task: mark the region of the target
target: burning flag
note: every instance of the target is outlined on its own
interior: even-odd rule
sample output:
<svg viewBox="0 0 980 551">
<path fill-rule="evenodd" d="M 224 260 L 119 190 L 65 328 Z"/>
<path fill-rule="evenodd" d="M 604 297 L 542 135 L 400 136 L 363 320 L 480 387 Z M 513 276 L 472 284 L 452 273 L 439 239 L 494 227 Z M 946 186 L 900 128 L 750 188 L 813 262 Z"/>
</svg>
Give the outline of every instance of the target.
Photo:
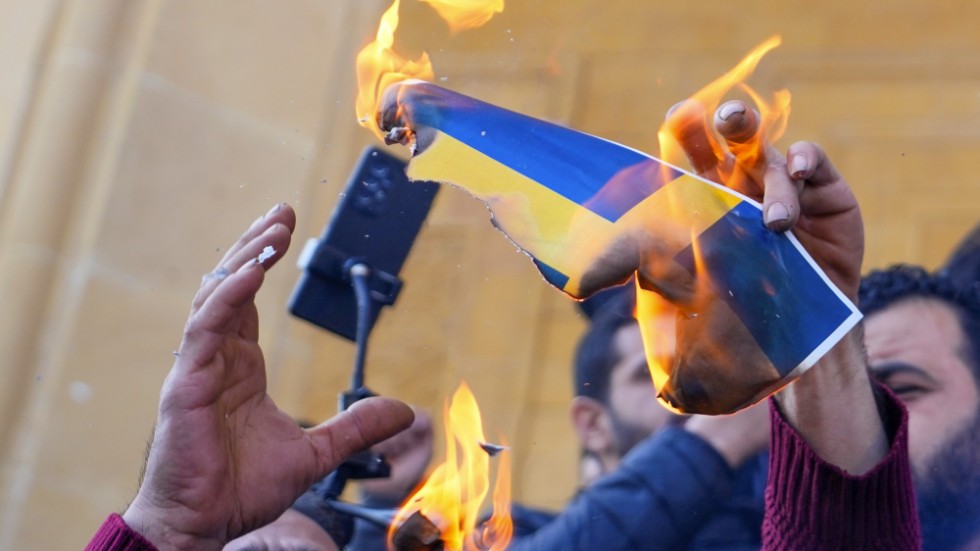
<svg viewBox="0 0 980 551">
<path fill-rule="evenodd" d="M 506 110 L 425 82 L 435 75 L 426 53 L 411 61 L 392 51 L 400 1 L 395 0 L 383 17 L 375 40 L 358 54 L 358 119 L 386 141 L 411 145 L 414 156 L 408 170 L 410 178 L 457 184 L 488 205 L 494 224 L 531 257 L 546 280 L 574 298 L 583 298 L 605 286 L 638 274 L 638 315 L 658 396 L 669 408 L 694 413 L 728 413 L 756 402 L 801 375 L 861 319 L 856 307 L 831 283 L 791 233 L 775 234 L 764 227 L 759 204 L 741 193 L 759 195 L 760 191 L 735 162 L 720 162 L 715 176 L 724 187 L 625 146 Z M 753 50 L 736 67 L 694 95 L 661 127 L 661 155 L 671 159 L 669 135 L 690 130 L 683 125 L 705 117 L 691 114 L 712 112 L 731 89 L 739 86 L 760 109 L 758 130 L 737 143 L 719 144 L 710 128 L 704 128 L 705 146 L 720 160 L 738 159 L 749 166 L 785 128 L 789 110 L 789 93 L 779 92 L 770 105 L 744 83 L 764 54 L 780 43 L 776 36 Z M 424 0 L 445 18 L 454 32 L 482 24 L 504 8 L 501 0 Z M 674 359 L 660 358 L 652 318 L 662 309 L 657 294 L 672 302 L 677 311 L 677 353 Z"/>
<path fill-rule="evenodd" d="M 575 299 L 586 297 L 613 281 L 625 281 L 639 269 L 641 313 L 651 302 L 643 293 L 658 292 L 678 307 L 678 356 L 653 375 L 662 401 L 678 410 L 696 413 L 729 413 L 762 399 L 808 369 L 860 319 L 858 311 L 821 271 L 791 233 L 776 234 L 764 227 L 759 203 L 735 191 L 748 183 L 735 180 L 738 171 L 720 175 L 727 188 L 620 144 L 512 112 L 416 79 L 390 85 L 381 95 L 376 121 L 386 140 L 413 146 L 414 155 L 408 169 L 409 178 L 449 183 L 462 187 L 489 206 L 494 224 L 531 257 L 546 280 Z M 770 107 L 742 82 L 765 52 L 779 43 L 777 38 L 760 46 L 732 71 L 693 97 L 682 109 L 696 107 L 711 111 L 724 94 L 739 84 L 760 105 L 761 129 L 741 146 L 761 150 L 766 130 L 773 136 L 785 127 L 789 96 L 781 93 Z M 707 144 L 722 155 L 720 144 Z"/>
</svg>

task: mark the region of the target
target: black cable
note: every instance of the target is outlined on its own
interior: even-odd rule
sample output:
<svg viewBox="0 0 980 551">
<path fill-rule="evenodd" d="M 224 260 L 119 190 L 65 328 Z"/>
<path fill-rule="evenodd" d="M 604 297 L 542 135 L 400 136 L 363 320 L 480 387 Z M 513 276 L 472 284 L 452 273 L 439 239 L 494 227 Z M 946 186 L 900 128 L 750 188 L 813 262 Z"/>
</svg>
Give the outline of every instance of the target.
<svg viewBox="0 0 980 551">
<path fill-rule="evenodd" d="M 368 336 L 370 332 L 373 312 L 369 281 L 371 271 L 367 264 L 358 261 L 347 270 L 355 293 L 357 307 L 356 342 L 356 354 L 349 392 L 341 394 L 340 409 L 345 410 L 357 400 L 372 395 L 364 386 L 364 370 Z M 337 499 L 343 492 L 349 478 L 388 476 L 387 465 L 379 455 L 365 451 L 368 457 L 357 460 L 357 455 L 348 459 L 311 489 L 319 498 L 329 503 Z M 382 476 L 377 474 L 379 467 L 384 467 Z"/>
<path fill-rule="evenodd" d="M 364 387 L 364 369 L 368 338 L 370 330 L 372 311 L 369 282 L 370 270 L 366 264 L 358 263 L 351 266 L 349 272 L 355 293 L 357 305 L 356 348 L 356 354 L 354 367 L 351 380 L 351 392 L 356 392 Z"/>
</svg>

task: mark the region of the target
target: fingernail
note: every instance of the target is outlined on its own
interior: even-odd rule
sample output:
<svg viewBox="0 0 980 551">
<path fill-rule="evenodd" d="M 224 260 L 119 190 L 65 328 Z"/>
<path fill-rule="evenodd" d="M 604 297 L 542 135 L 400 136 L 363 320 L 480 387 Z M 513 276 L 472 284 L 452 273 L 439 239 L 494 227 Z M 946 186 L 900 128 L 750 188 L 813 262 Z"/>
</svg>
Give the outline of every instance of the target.
<svg viewBox="0 0 980 551">
<path fill-rule="evenodd" d="M 765 213 L 765 222 L 767 225 L 778 222 L 783 222 L 789 220 L 789 212 L 786 206 L 781 202 L 773 202 L 767 209 Z"/>
<path fill-rule="evenodd" d="M 717 114 L 720 120 L 726 121 L 733 115 L 737 113 L 743 115 L 746 111 L 745 106 L 741 102 L 731 101 L 722 105 Z"/>
<path fill-rule="evenodd" d="M 791 176 L 796 179 L 801 179 L 805 176 L 808 166 L 808 164 L 806 156 L 801 154 L 796 154 L 791 161 L 790 170 Z"/>
<path fill-rule="evenodd" d="M 283 203 L 280 202 L 273 206 L 270 210 L 265 216 L 269 216 L 275 213 L 281 209 L 283 204 Z"/>
</svg>

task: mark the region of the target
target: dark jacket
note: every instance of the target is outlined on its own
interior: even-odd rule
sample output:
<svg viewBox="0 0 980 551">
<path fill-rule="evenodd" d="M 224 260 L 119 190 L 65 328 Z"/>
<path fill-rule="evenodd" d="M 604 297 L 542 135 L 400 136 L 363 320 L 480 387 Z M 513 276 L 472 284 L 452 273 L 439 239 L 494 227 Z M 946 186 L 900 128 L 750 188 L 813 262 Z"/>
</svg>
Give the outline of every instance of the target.
<svg viewBox="0 0 980 551">
<path fill-rule="evenodd" d="M 515 539 L 508 549 L 512 551 L 623 550 L 696 550 L 754 551 L 760 549 L 767 458 L 764 454 L 751 459 L 737 471 L 731 469 L 719 454 L 706 442 L 681 428 L 669 427 L 643 441 L 627 454 L 619 467 L 579 494 L 562 513 L 530 535 Z"/>
</svg>

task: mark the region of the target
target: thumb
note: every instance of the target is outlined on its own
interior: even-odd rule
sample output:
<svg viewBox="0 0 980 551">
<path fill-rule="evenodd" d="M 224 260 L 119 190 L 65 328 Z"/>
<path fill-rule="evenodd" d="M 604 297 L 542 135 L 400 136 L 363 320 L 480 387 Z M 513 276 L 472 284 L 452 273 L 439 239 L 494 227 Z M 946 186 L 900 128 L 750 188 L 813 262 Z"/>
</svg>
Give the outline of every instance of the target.
<svg viewBox="0 0 980 551">
<path fill-rule="evenodd" d="M 396 434 L 408 428 L 413 423 L 414 413 L 409 406 L 395 399 L 378 397 L 372 397 L 357 402 L 347 410 L 338 414 L 320 425 L 307 431 L 316 449 L 321 473 L 326 473 L 333 470 L 348 457 Z"/>
</svg>

